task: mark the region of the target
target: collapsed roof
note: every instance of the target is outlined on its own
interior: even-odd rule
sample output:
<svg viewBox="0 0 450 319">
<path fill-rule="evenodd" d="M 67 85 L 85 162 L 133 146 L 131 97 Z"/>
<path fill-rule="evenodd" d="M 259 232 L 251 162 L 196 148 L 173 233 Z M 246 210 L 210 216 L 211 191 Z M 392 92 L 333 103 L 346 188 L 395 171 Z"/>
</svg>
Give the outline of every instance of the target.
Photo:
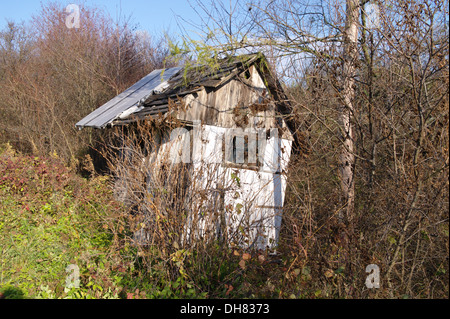
<svg viewBox="0 0 450 319">
<path fill-rule="evenodd" d="M 117 96 L 95 110 L 77 123 L 76 127 L 81 128 L 85 127 L 102 128 L 119 124 L 129 123 L 149 116 L 168 113 L 169 109 L 169 100 L 180 98 L 188 94 L 204 89 L 214 90 L 227 82 L 240 73 L 244 71 L 252 65 L 255 65 L 269 91 L 277 105 L 278 112 L 287 116 L 291 113 L 290 106 L 278 80 L 273 76 L 263 55 L 259 53 L 226 58 L 210 65 L 198 65 L 155 70 Z M 290 121 L 286 118 L 288 126 Z"/>
</svg>

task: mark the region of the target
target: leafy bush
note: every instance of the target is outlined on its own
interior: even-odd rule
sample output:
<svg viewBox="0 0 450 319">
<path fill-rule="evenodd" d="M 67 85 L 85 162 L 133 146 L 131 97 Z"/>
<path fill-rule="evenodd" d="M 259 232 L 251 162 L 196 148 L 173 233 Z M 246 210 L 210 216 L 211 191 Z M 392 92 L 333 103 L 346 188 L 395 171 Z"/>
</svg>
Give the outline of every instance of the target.
<svg viewBox="0 0 450 319">
<path fill-rule="evenodd" d="M 119 288 L 114 280 L 107 279 L 113 270 L 114 257 L 113 248 L 117 242 L 111 230 L 122 222 L 114 216 L 120 213 L 120 205 L 112 200 L 106 177 L 98 177 L 87 180 L 78 176 L 71 170 L 63 165 L 57 156 L 43 158 L 16 154 L 8 145 L 0 154 L 0 218 L 1 267 L 0 282 L 4 295 L 20 296 L 10 293 L 14 288 L 24 292 L 21 296 L 38 297 L 74 297 L 74 293 L 64 289 L 67 276 L 66 267 L 70 264 L 77 264 L 80 269 L 82 283 L 80 296 L 87 297 L 118 296 Z"/>
<path fill-rule="evenodd" d="M 0 264 L 0 298 L 189 298 L 204 297 L 205 293 L 198 295 L 194 284 L 181 275 L 173 281 L 165 280 L 164 266 L 156 251 L 153 259 L 155 266 L 151 271 L 144 266 L 140 250 L 132 243 L 132 234 L 129 230 L 132 217 L 124 207 L 113 199 L 109 178 L 102 176 L 92 176 L 88 179 L 80 177 L 74 170 L 64 166 L 56 155 L 43 158 L 17 153 L 7 144 L 0 147 Z M 68 288 L 67 281 L 71 273 L 66 271 L 69 265 L 79 266 L 80 286 Z"/>
</svg>

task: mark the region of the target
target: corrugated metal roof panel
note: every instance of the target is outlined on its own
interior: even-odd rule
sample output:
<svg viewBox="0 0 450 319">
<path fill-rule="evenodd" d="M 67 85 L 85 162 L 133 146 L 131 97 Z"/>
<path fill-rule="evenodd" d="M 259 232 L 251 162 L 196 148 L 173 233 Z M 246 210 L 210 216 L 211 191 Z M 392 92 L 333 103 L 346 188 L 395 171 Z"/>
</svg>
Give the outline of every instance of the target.
<svg viewBox="0 0 450 319">
<path fill-rule="evenodd" d="M 103 128 L 117 118 L 123 113 L 134 106 L 138 106 L 150 95 L 156 90 L 164 88 L 167 84 L 167 81 L 177 73 L 182 68 L 170 68 L 168 69 L 163 69 L 155 70 L 121 93 L 95 110 L 77 123 L 76 126 L 80 128 L 85 127 Z"/>
</svg>

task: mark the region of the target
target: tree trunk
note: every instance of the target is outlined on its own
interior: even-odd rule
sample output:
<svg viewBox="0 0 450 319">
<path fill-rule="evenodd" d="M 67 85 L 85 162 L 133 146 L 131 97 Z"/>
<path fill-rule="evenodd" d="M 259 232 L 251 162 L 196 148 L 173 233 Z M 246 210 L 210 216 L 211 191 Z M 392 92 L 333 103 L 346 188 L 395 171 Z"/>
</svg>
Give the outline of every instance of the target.
<svg viewBox="0 0 450 319">
<path fill-rule="evenodd" d="M 339 164 L 341 179 L 341 186 L 343 194 L 347 207 L 347 221 L 352 222 L 354 211 L 354 166 L 355 162 L 354 149 L 354 134 L 351 119 L 353 115 L 354 109 L 353 101 L 354 97 L 354 86 L 356 70 L 356 64 L 358 57 L 357 47 L 358 33 L 359 5 L 359 0 L 346 0 L 346 20 L 344 32 L 343 86 L 343 104 L 340 115 L 340 120 L 343 131 L 343 142 L 339 160 Z"/>
</svg>

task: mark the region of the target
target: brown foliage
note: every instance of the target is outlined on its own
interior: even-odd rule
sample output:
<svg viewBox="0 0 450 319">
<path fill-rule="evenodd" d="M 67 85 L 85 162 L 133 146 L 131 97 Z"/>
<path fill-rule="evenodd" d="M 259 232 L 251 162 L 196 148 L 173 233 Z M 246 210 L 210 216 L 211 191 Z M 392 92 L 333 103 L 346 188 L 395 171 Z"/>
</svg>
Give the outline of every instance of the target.
<svg viewBox="0 0 450 319">
<path fill-rule="evenodd" d="M 311 151 L 307 159 L 294 160 L 291 164 L 289 193 L 286 212 L 284 245 L 291 251 L 296 250 L 297 264 L 310 266 L 317 279 L 309 287 L 348 298 L 396 298 L 406 296 L 414 298 L 448 298 L 448 173 L 448 109 L 448 41 L 444 21 L 445 9 L 436 1 L 406 1 L 402 5 L 382 6 L 379 29 L 366 31 L 360 44 L 360 61 L 356 86 L 355 110 L 352 120 L 355 126 L 356 164 L 355 175 L 355 219 L 349 232 L 348 225 L 343 225 L 337 216 L 344 205 L 337 189 L 339 181 L 335 151 L 339 144 L 335 110 L 340 100 L 330 98 L 332 89 L 340 86 L 335 81 L 333 64 L 320 58 L 307 70 L 303 87 L 292 89 L 292 98 L 297 110 L 299 124 L 307 134 Z M 376 263 L 380 268 L 381 289 L 365 289 L 365 266 Z M 423 10 L 414 10 L 418 4 Z"/>
<path fill-rule="evenodd" d="M 13 23 L 2 33 L 0 38 L 2 45 L 0 56 L 5 62 L 3 75 L 0 79 L 1 88 L 0 125 L 3 141 L 10 140 L 19 150 L 47 154 L 55 151 L 66 161 L 77 158 L 94 142 L 97 132 L 85 130 L 79 133 L 75 128 L 76 122 L 156 68 L 162 68 L 167 54 L 162 40 L 153 41 L 148 35 L 135 33 L 128 21 L 114 21 L 104 12 L 98 9 L 80 6 L 80 28 L 67 28 L 66 21 L 67 14 L 62 6 L 53 2 L 43 6 L 40 13 L 33 18 L 29 26 L 19 26 Z"/>
</svg>

